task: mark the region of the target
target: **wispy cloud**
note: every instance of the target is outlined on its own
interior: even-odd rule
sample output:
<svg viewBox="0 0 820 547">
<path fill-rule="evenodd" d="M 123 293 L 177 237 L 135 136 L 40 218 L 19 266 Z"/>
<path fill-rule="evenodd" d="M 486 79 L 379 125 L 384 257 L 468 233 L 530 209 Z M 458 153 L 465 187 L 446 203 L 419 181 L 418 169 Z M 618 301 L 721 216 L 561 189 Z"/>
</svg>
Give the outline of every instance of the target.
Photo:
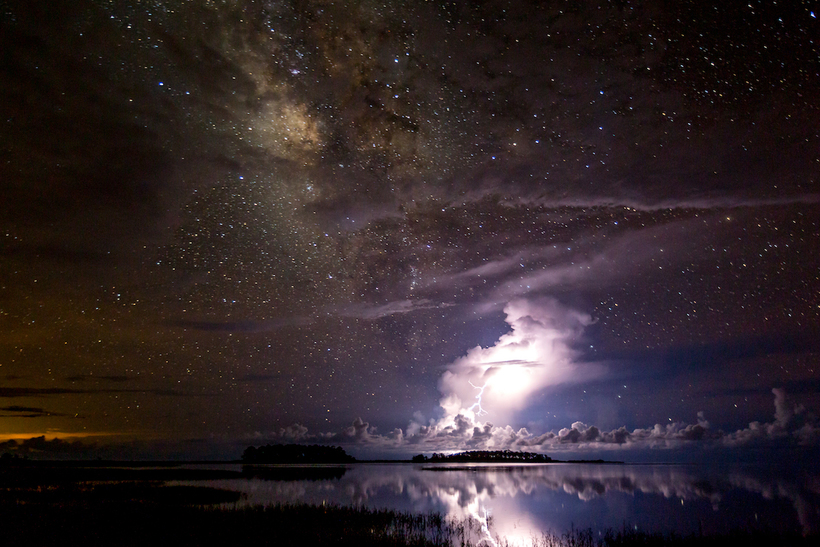
<svg viewBox="0 0 820 547">
<path fill-rule="evenodd" d="M 65 378 L 67 381 L 74 382 L 79 382 L 101 380 L 111 382 L 119 383 L 129 381 L 130 379 L 129 377 L 122 375 L 73 375 Z"/>
<path fill-rule="evenodd" d="M 58 416 L 63 416 L 64 414 L 57 413 L 46 411 L 45 409 L 38 407 L 30 407 L 14 405 L 10 405 L 12 406 L 0 407 L 0 417 L 29 418 L 34 418 Z"/>
<path fill-rule="evenodd" d="M 667 197 L 655 199 L 647 198 L 640 199 L 627 197 L 587 196 L 574 196 L 570 198 L 520 198 L 503 202 L 511 206 L 524 205 L 534 205 L 546 207 L 580 207 L 584 208 L 601 207 L 616 209 L 630 208 L 635 210 L 651 212 L 669 210 L 693 210 L 711 211 L 738 208 L 752 208 L 777 206 L 797 204 L 808 205 L 820 202 L 820 194 L 814 193 L 806 193 L 789 195 L 778 197 L 762 198 L 750 196 L 734 195 L 728 193 L 723 195 L 682 197 L 678 199 L 671 199 Z"/>
<path fill-rule="evenodd" d="M 336 310 L 339 315 L 364 319 L 371 320 L 377 319 L 397 314 L 405 314 L 414 312 L 419 310 L 444 308 L 454 305 L 449 303 L 438 303 L 428 299 L 422 299 L 414 300 L 406 299 L 389 302 L 384 304 L 352 304 Z"/>
</svg>

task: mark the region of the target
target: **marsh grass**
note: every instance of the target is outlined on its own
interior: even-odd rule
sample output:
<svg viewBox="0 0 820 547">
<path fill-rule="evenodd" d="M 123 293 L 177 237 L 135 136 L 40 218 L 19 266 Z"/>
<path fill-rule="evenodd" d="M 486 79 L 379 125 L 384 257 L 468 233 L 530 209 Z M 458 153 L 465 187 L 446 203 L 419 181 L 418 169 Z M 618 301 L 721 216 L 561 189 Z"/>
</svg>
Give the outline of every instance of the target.
<svg viewBox="0 0 820 547">
<path fill-rule="evenodd" d="M 3 529 L 2 544 L 6 546 L 67 545 L 100 546 L 104 545 L 149 546 L 165 545 L 182 546 L 227 545 L 300 545 L 444 547 L 459 544 L 451 541 L 457 534 L 458 528 L 436 514 L 418 515 L 360 508 L 293 505 L 260 506 L 247 508 L 220 508 L 138 501 L 107 503 L 74 503 L 67 505 L 41 504 L 0 504 L 0 513 L 4 521 L 15 524 Z"/>
<path fill-rule="evenodd" d="M 42 545 L 51 546 L 83 545 L 162 546 L 241 545 L 387 547 L 487 547 L 493 544 L 477 534 L 479 523 L 472 521 L 451 521 L 436 513 L 416 514 L 352 507 L 297 505 L 278 505 L 235 508 L 180 504 L 178 500 L 103 501 L 85 498 L 68 504 L 36 503 L 0 503 L 0 518 L 11 525 L 4 526 L 1 539 L 4 546 Z M 575 529 L 564 533 L 547 533 L 533 539 L 522 547 L 650 547 L 657 546 L 690 547 L 740 545 L 746 546 L 781 545 L 808 546 L 817 544 L 817 538 L 740 531 L 720 536 L 659 534 L 630 530 L 611 530 L 598 534 L 589 529 Z M 510 546 L 502 538 L 495 538 L 499 547 Z"/>
</svg>

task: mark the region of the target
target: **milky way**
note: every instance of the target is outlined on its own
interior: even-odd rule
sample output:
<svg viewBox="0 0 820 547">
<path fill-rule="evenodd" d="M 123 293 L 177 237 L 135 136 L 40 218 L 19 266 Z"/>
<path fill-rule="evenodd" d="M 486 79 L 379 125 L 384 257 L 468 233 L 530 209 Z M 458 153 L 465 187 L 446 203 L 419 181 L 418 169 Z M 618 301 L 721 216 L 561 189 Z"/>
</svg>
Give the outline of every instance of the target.
<svg viewBox="0 0 820 547">
<path fill-rule="evenodd" d="M 106 2 L 7 2 L 0 13 L 0 327 L 0 441 L 5 449 L 27 451 L 17 440 L 46 435 L 29 450 L 71 449 L 49 439 L 81 439 L 72 448 L 91 453 L 236 457 L 247 444 L 298 439 L 344 443 L 355 453 L 399 454 L 472 446 L 525 446 L 552 450 L 568 444 L 652 446 L 701 441 L 736 446 L 758 439 L 816 445 L 819 408 L 820 230 L 820 52 L 818 23 L 809 3 L 706 6 L 698 2 L 328 2 L 320 1 Z M 476 389 L 484 385 L 481 417 L 474 412 Z"/>
</svg>

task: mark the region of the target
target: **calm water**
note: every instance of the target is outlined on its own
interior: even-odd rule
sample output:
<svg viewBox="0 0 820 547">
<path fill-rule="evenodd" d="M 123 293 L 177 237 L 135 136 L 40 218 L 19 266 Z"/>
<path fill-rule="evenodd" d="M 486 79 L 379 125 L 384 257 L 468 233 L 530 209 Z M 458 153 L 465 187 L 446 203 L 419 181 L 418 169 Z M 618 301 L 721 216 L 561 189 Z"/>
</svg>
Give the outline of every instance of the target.
<svg viewBox="0 0 820 547">
<path fill-rule="evenodd" d="M 596 531 L 627 526 L 650 532 L 719 533 L 738 528 L 763 528 L 786 532 L 817 533 L 820 529 L 820 476 L 816 473 L 792 473 L 791 477 L 756 469 L 738 467 L 716 470 L 684 465 L 521 464 L 517 465 L 472 464 L 413 465 L 408 464 L 355 464 L 327 473 L 320 480 L 288 480 L 255 478 L 209 481 L 209 485 L 241 491 L 247 496 L 241 503 L 250 505 L 297 501 L 318 504 L 356 505 L 416 512 L 436 511 L 455 518 L 473 517 L 479 519 L 490 517 L 491 531 L 510 540 L 527 542 L 544 531 L 562 532 L 572 528 L 591 528 Z"/>
</svg>

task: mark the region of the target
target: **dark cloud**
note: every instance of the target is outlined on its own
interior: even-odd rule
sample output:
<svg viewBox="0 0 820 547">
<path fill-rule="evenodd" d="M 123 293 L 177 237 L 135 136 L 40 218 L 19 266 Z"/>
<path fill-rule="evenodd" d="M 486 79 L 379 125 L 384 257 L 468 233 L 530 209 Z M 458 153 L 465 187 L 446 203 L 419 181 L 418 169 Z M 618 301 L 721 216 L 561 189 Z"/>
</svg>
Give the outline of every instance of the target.
<svg viewBox="0 0 820 547">
<path fill-rule="evenodd" d="M 9 406 L 0 407 L 0 412 L 0 416 L 8 417 L 27 418 L 36 418 L 54 416 L 60 416 L 60 414 L 50 412 L 38 407 L 30 407 L 14 405 Z"/>
<path fill-rule="evenodd" d="M 20 388 L 2 387 L 0 390 L 0 397 L 9 398 L 13 398 L 37 396 L 42 396 L 84 393 L 88 391 L 62 388 Z"/>
<path fill-rule="evenodd" d="M 64 378 L 66 381 L 73 382 L 77 382 L 92 381 L 101 380 L 109 382 L 118 383 L 126 382 L 134 379 L 123 375 L 121 376 L 108 376 L 102 375 L 98 376 L 92 375 L 75 375 Z"/>
<path fill-rule="evenodd" d="M 58 388 L 22 388 L 0 387 L 0 398 L 44 397 L 72 394 L 140 393 L 148 393 L 165 396 L 188 396 L 181 391 L 170 389 L 112 389 L 100 388 L 80 389 Z M 114 379 L 115 382 L 124 381 L 119 379 Z"/>
</svg>

